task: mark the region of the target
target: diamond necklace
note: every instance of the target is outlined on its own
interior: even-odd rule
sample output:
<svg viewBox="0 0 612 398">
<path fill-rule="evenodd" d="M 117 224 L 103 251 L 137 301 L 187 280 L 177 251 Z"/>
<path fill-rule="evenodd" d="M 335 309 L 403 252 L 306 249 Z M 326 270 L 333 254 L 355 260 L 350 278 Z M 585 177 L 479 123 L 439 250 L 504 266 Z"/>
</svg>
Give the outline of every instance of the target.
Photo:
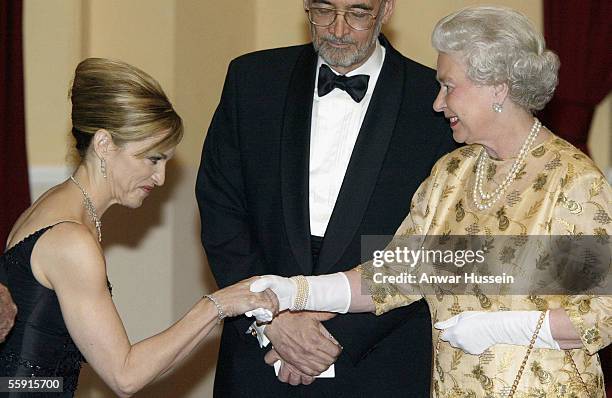
<svg viewBox="0 0 612 398">
<path fill-rule="evenodd" d="M 534 123 L 525 141 L 522 146 L 516 159 L 512 165 L 509 173 L 505 179 L 497 187 L 493 192 L 486 192 L 483 190 L 485 170 L 488 162 L 490 158 L 484 147 L 479 154 L 476 171 L 476 178 L 473 190 L 473 200 L 474 204 L 478 210 L 484 210 L 488 209 L 504 195 L 507 188 L 514 181 L 526 159 L 527 155 L 538 135 L 542 126 L 541 122 L 536 118 L 534 118 Z"/>
<path fill-rule="evenodd" d="M 92 202 L 88 194 L 78 181 L 73 177 L 75 176 L 70 176 L 71 181 L 78 187 L 82 194 L 84 198 L 83 203 L 86 210 L 95 226 L 97 233 L 98 237 L 98 241 L 102 242 L 101 227 L 102 224 L 98 217 L 95 207 Z"/>
</svg>

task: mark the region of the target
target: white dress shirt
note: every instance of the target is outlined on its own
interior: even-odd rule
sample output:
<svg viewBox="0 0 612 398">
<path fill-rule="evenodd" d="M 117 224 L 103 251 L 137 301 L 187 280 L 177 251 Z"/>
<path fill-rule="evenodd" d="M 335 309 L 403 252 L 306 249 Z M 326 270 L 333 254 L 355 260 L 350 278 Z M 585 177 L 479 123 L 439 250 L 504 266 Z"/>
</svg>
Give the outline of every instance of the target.
<svg viewBox="0 0 612 398">
<path fill-rule="evenodd" d="M 311 123 L 309 177 L 309 196 L 310 230 L 311 234 L 317 236 L 324 236 L 328 224 L 340 190 L 356 141 L 385 58 L 385 49 L 377 40 L 375 50 L 368 60 L 360 67 L 346 74 L 346 76 L 351 76 L 363 74 L 370 76 L 366 95 L 360 103 L 355 102 L 345 91 L 336 88 L 325 96 L 319 98 L 316 83 L 314 92 Z M 318 82 L 319 67 L 325 62 L 319 56 L 317 65 L 316 78 Z"/>
</svg>

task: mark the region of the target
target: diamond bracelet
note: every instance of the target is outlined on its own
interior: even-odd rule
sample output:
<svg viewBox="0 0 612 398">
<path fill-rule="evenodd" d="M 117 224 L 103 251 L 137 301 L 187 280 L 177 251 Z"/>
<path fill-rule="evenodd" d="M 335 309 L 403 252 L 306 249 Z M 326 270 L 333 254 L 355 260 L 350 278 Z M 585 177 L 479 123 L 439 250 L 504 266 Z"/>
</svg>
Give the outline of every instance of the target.
<svg viewBox="0 0 612 398">
<path fill-rule="evenodd" d="M 208 294 L 203 296 L 203 298 L 206 298 L 210 300 L 215 306 L 218 312 L 217 317 L 217 324 L 220 324 L 227 315 L 223 310 L 217 299 L 212 295 L 214 294 Z"/>
</svg>

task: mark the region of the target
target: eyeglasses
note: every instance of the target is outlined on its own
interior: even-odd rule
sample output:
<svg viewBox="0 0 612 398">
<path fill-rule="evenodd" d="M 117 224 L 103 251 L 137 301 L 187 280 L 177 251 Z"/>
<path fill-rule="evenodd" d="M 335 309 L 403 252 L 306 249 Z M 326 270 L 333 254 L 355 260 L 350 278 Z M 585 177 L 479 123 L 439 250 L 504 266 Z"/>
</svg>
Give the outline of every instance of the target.
<svg viewBox="0 0 612 398">
<path fill-rule="evenodd" d="M 324 7 L 318 7 L 314 7 L 306 8 L 305 11 L 307 12 L 310 23 L 316 26 L 325 27 L 332 25 L 336 21 L 337 15 L 342 15 L 344 18 L 346 23 L 354 30 L 362 31 L 371 29 L 378 15 L 373 14 L 365 11 L 352 10 L 350 11 Z"/>
</svg>

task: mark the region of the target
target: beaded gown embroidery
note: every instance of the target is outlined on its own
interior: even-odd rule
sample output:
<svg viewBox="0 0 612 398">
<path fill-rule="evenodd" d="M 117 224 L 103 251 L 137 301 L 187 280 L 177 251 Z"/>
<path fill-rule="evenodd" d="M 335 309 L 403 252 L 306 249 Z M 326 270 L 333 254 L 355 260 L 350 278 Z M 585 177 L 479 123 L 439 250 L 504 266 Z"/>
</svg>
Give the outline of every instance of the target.
<svg viewBox="0 0 612 398">
<path fill-rule="evenodd" d="M 31 269 L 30 259 L 34 246 L 39 238 L 53 226 L 49 226 L 39 230 L 27 237 L 0 256 L 0 281 L 8 287 L 18 310 L 14 326 L 4 343 L 0 345 L 0 377 L 63 377 L 63 393 L 28 394 L 28 396 L 42 396 L 73 397 L 77 384 L 81 366 L 85 359 L 71 338 L 64 322 L 57 296 L 54 291 L 42 286 L 35 278 Z"/>
</svg>

